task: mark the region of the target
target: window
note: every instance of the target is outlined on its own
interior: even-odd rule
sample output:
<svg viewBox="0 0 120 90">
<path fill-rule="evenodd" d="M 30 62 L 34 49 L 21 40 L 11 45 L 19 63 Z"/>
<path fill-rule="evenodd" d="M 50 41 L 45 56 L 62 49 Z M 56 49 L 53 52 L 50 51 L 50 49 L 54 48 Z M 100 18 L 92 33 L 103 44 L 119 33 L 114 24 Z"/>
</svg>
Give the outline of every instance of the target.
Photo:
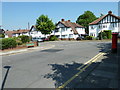
<svg viewBox="0 0 120 90">
<path fill-rule="evenodd" d="M 55 29 L 55 32 L 59 32 L 59 30 L 57 29 Z"/>
<path fill-rule="evenodd" d="M 66 28 L 61 28 L 62 32 L 65 32 Z"/>
<path fill-rule="evenodd" d="M 62 35 L 62 38 L 65 38 L 65 35 Z"/>
<path fill-rule="evenodd" d="M 91 29 L 94 29 L 93 25 L 92 27 L 91 25 Z"/>
<path fill-rule="evenodd" d="M 69 34 L 69 38 L 73 38 L 73 34 Z"/>
</svg>

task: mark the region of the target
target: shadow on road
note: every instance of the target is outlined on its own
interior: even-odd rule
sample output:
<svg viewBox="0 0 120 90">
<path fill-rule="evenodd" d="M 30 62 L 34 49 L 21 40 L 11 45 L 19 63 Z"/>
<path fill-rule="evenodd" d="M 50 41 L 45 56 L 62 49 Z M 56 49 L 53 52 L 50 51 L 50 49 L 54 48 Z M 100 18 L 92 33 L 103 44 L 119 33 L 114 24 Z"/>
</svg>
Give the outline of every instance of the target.
<svg viewBox="0 0 120 90">
<path fill-rule="evenodd" d="M 85 69 L 85 71 L 84 71 L 68 84 L 65 88 L 117 88 L 118 86 L 118 81 L 116 81 L 116 80 L 118 73 L 118 54 L 112 54 L 110 50 L 111 48 L 111 43 L 101 43 L 96 46 L 101 50 L 98 52 L 106 52 L 106 48 L 107 49 L 107 53 L 104 56 L 104 58 L 100 58 L 100 60 L 91 64 L 90 66 Z M 56 88 L 62 85 L 68 80 L 72 77 L 81 70 L 76 69 L 82 65 L 84 64 L 82 63 L 74 62 L 71 64 L 68 63 L 64 64 L 49 64 L 49 66 L 52 66 L 53 73 L 49 73 L 44 76 L 44 78 L 48 78 L 46 79 L 52 78 L 53 81 L 55 81 L 55 86 Z"/>
</svg>

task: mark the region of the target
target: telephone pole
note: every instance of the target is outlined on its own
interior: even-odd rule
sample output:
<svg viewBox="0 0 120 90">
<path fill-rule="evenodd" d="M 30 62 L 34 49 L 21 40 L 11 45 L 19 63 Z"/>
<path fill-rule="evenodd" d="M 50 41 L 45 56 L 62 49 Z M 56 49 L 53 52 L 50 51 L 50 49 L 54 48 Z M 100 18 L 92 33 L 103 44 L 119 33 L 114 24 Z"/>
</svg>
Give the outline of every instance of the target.
<svg viewBox="0 0 120 90">
<path fill-rule="evenodd" d="M 28 31 L 30 29 L 30 25 L 28 21 Z"/>
</svg>

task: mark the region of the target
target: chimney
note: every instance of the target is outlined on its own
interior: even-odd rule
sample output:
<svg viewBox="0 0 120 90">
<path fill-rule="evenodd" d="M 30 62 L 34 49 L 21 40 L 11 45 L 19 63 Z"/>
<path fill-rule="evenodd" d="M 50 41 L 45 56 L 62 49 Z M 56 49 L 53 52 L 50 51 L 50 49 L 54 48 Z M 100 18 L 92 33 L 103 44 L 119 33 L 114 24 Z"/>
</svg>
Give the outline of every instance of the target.
<svg viewBox="0 0 120 90">
<path fill-rule="evenodd" d="M 70 22 L 70 20 L 67 21 Z"/>
<path fill-rule="evenodd" d="M 64 21 L 64 19 L 61 19 L 61 21 Z"/>
<path fill-rule="evenodd" d="M 108 14 L 112 14 L 112 11 L 109 11 Z"/>
</svg>

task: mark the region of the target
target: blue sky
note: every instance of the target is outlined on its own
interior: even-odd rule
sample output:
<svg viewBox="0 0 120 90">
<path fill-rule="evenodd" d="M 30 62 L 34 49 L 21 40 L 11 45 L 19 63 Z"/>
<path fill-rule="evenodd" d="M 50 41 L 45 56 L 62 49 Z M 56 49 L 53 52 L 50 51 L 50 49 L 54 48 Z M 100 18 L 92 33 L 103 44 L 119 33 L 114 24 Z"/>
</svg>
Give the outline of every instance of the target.
<svg viewBox="0 0 120 90">
<path fill-rule="evenodd" d="M 36 21 L 36 20 L 41 14 L 48 15 L 49 18 L 55 23 L 59 21 L 63 18 L 66 20 L 72 20 L 70 21 L 75 22 L 79 15 L 83 14 L 85 10 L 86 11 L 88 10 L 92 11 L 98 18 L 100 15 L 100 13 L 107 14 L 110 9 L 113 13 L 113 14 L 118 15 L 118 3 L 116 2 L 3 2 L 2 5 L 2 25 L 5 30 L 16 30 L 20 28 L 22 29 L 26 29 L 29 21 L 31 27 L 31 25 L 35 25 Z"/>
</svg>

